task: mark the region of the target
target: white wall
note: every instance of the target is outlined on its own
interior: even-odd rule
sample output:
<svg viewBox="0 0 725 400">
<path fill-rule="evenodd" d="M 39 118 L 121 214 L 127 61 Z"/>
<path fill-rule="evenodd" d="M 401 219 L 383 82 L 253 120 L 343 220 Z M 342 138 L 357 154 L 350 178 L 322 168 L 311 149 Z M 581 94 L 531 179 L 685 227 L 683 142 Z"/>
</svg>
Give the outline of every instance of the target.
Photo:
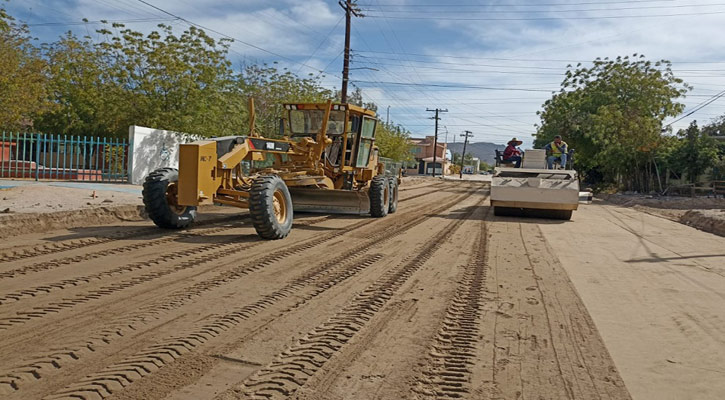
<svg viewBox="0 0 725 400">
<path fill-rule="evenodd" d="M 201 139 L 199 136 L 176 132 L 150 128 L 137 126 L 129 126 L 129 157 L 128 170 L 129 182 L 133 184 L 142 184 L 146 176 L 151 172 L 159 168 L 168 167 L 178 168 L 179 156 L 178 146 L 182 143 L 186 143 Z"/>
</svg>

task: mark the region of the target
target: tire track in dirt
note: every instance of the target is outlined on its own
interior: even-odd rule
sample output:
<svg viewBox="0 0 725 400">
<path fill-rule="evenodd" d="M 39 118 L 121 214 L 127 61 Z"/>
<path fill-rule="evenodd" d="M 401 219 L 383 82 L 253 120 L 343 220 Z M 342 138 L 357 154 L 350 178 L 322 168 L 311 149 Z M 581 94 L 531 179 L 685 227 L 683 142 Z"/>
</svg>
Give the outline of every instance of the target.
<svg viewBox="0 0 725 400">
<path fill-rule="evenodd" d="M 159 233 L 159 229 L 154 227 L 144 227 L 128 232 L 114 234 L 103 237 L 80 239 L 63 242 L 38 245 L 20 249 L 15 248 L 0 250 L 0 263 L 3 263 L 73 250 L 94 245 L 98 245 L 120 240 L 151 235 Z M 56 262 L 60 264 L 66 264 L 86 260 L 85 258 L 76 261 L 76 257 L 68 257 L 60 260 L 52 260 L 42 264 L 24 267 L 9 271 L 0 272 L 0 279 L 11 278 L 31 272 L 39 272 L 53 267 L 51 263 Z M 207 221 L 196 222 L 193 227 L 198 227 L 202 225 L 230 222 L 240 218 L 249 218 L 244 214 Z M 409 201 L 447 188 L 443 187 L 423 193 L 400 199 L 399 202 Z M 419 187 L 410 188 L 406 190 L 422 189 L 432 185 L 426 185 Z M 164 243 L 174 239 L 166 238 L 161 238 Z M 127 252 L 138 249 L 129 246 Z"/>
<path fill-rule="evenodd" d="M 42 244 L 29 246 L 18 249 L 17 246 L 10 249 L 0 250 L 0 263 L 5 263 L 30 258 L 83 248 L 89 246 L 103 244 L 119 240 L 124 240 L 136 237 L 142 237 L 157 234 L 165 232 L 154 226 L 142 227 L 126 232 L 109 234 L 102 237 L 97 237 Z M 216 224 L 235 221 L 241 218 L 248 218 L 248 215 L 234 215 L 214 218 L 203 221 L 196 222 L 194 227 L 198 227 L 212 224 Z M 0 278 L 5 277 L 0 275 Z"/>
<path fill-rule="evenodd" d="M 116 255 L 172 242 L 180 238 L 191 236 L 200 236 L 218 233 L 236 228 L 232 226 L 225 227 L 200 229 L 187 232 L 172 233 L 167 236 L 138 243 L 131 244 L 113 248 L 90 252 L 79 255 L 55 259 L 37 263 L 7 271 L 0 272 L 0 279 L 11 279 L 19 276 L 37 272 L 41 272 L 67 265 L 78 263 L 112 255 Z M 0 305 L 4 299 L 0 296 Z"/>
<path fill-rule="evenodd" d="M 206 235 L 219 233 L 228 230 L 234 229 L 236 227 L 223 227 L 219 228 L 211 228 L 203 231 L 183 234 L 174 234 L 167 237 L 157 239 L 144 242 L 131 244 L 119 247 L 97 251 L 71 257 L 67 257 L 44 262 L 37 263 L 2 273 L 0 273 L 0 278 L 7 279 L 11 279 L 15 277 L 33 272 L 39 272 L 46 271 L 63 266 L 115 255 L 168 243 L 184 237 L 197 237 Z M 88 282 L 94 279 L 98 279 L 105 274 L 117 274 L 118 272 L 105 271 L 100 273 L 72 279 L 68 279 L 58 282 L 32 288 L 28 288 L 21 291 L 6 294 L 0 296 L 0 305 L 6 303 L 11 300 L 18 300 L 23 297 L 34 297 L 38 294 L 43 293 L 47 293 L 52 290 L 59 289 L 69 286 L 77 286 L 83 282 Z M 119 267 L 114 270 L 122 271 L 124 267 Z M 169 253 L 167 257 L 172 258 L 173 254 Z"/>
<path fill-rule="evenodd" d="M 221 397 L 236 397 L 242 392 L 246 398 L 260 398 L 269 399 L 286 398 L 290 396 L 313 376 L 360 331 L 364 329 L 371 320 L 387 303 L 401 286 L 436 253 L 445 241 L 440 237 L 447 237 L 457 230 L 461 225 L 474 211 L 475 207 L 446 225 L 438 234 L 434 235 L 419 247 L 416 255 L 405 260 L 399 266 L 388 271 L 349 302 L 337 313 L 327 321 L 314 329 L 281 354 L 272 362 L 247 379 L 237 391 L 227 391 Z"/>
<path fill-rule="evenodd" d="M 46 399 L 79 398 L 91 393 L 94 397 L 105 398 L 135 381 L 156 371 L 185 354 L 195 350 L 210 340 L 282 300 L 291 296 L 301 288 L 321 279 L 319 275 L 326 269 L 335 265 L 343 268 L 348 267 L 353 268 L 356 273 L 378 262 L 384 257 L 380 254 L 364 255 L 360 254 L 340 265 L 339 259 L 322 264 L 313 272 L 296 280 L 279 290 L 264 296 L 260 300 L 220 316 L 188 334 L 167 339 L 97 373 L 93 374 L 49 397 Z M 316 291 L 317 295 L 355 274 L 349 272 L 322 281 Z"/>
<path fill-rule="evenodd" d="M 147 361 L 140 364 L 136 358 L 125 360 L 131 362 L 124 369 L 125 362 L 108 368 L 100 373 L 88 377 L 81 382 L 79 388 L 63 392 L 61 397 L 86 391 L 91 387 L 95 396 L 105 397 L 113 391 L 113 387 L 109 386 L 109 379 L 115 382 L 115 391 L 138 379 L 149 374 L 221 333 L 217 330 L 222 326 L 229 328 L 273 305 L 283 299 L 314 284 L 313 290 L 302 295 L 300 299 L 282 312 L 280 316 L 295 309 L 380 260 L 383 256 L 376 254 L 359 259 L 371 248 L 394 238 L 396 233 L 404 232 L 423 222 L 427 217 L 416 212 L 410 212 L 413 218 L 407 222 L 386 227 L 381 231 L 366 237 L 368 242 L 357 246 L 317 266 L 281 289 L 265 296 L 257 302 L 244 306 L 222 316 L 198 330 L 183 337 L 172 338 L 165 344 L 156 345 L 165 351 L 149 359 L 145 352 L 137 355 Z M 136 326 L 152 317 L 159 318 L 159 313 L 168 312 L 176 308 L 207 290 L 262 268 L 258 262 L 252 261 L 228 273 L 236 275 L 223 274 L 179 292 L 165 303 L 150 307 L 154 309 L 139 315 L 131 321 L 125 320 L 114 329 L 106 330 L 105 336 L 96 338 L 84 347 L 73 351 L 77 360 L 86 351 L 95 351 L 97 346 L 110 344 L 114 339 L 125 335 L 124 330 L 136 330 Z M 58 365 L 62 356 L 69 362 L 66 351 L 49 355 L 40 359 L 34 365 L 48 365 L 54 360 Z M 437 211 L 442 211 L 453 206 L 476 191 L 472 189 L 467 195 L 459 196 L 439 207 Z M 33 374 L 24 373 L 23 379 L 39 379 L 40 371 L 35 369 Z M 0 377 L 0 383 L 4 383 L 17 372 Z M 17 388 L 21 380 L 15 378 L 12 387 Z M 274 254 L 267 261 L 281 261 Z M 24 365 L 19 370 L 33 369 L 31 365 Z M 124 371 L 122 380 L 118 375 L 120 370 Z"/>
<path fill-rule="evenodd" d="M 446 311 L 440 327 L 428 352 L 428 356 L 422 372 L 411 389 L 419 399 L 452 399 L 465 398 L 470 395 L 471 368 L 475 365 L 476 350 L 480 335 L 479 328 L 483 303 L 483 293 L 485 289 L 487 269 L 487 226 L 485 221 L 481 221 L 481 228 L 477 235 L 474 254 L 465 268 L 462 276 L 457 285 L 458 288 Z"/>
<path fill-rule="evenodd" d="M 0 305 L 13 301 L 17 301 L 24 297 L 35 297 L 41 294 L 46 294 L 54 290 L 62 289 L 70 287 L 77 287 L 85 283 L 139 269 L 149 265 L 157 264 L 187 255 L 177 251 L 172 251 L 142 263 L 133 263 L 98 273 L 64 280 L 18 291 L 0 296 Z M 31 269 L 35 272 L 52 269 L 57 267 L 117 254 L 172 242 L 181 238 L 196 237 L 202 237 L 238 228 L 238 226 L 225 226 L 227 227 L 211 228 L 199 230 L 184 234 L 180 233 L 150 241 L 89 253 L 73 257 L 35 264 L 21 268 L 26 272 Z M 311 220 L 307 220 L 295 224 L 295 226 L 305 226 L 314 225 L 332 219 L 332 215 Z"/>
<path fill-rule="evenodd" d="M 173 252 L 150 260 L 128 264 L 105 273 L 95 274 L 89 277 L 76 279 L 75 285 L 71 283 L 50 286 L 59 289 L 76 286 L 82 282 L 88 283 L 92 280 L 155 266 L 174 259 L 197 256 L 191 259 L 170 267 L 150 272 L 118 282 L 68 298 L 57 301 L 50 302 L 43 306 L 36 306 L 24 311 L 17 311 L 15 316 L 0 318 L 0 331 L 25 323 L 33 319 L 42 318 L 54 313 L 73 308 L 77 306 L 153 280 L 178 272 L 210 263 L 238 252 L 258 246 L 266 242 L 261 241 L 240 243 L 238 238 L 229 238 L 221 242 Z M 283 256 L 288 256 L 295 253 L 285 251 Z M 295 251 L 299 252 L 308 248 L 303 246 Z M 329 235 L 325 241 L 333 239 L 335 235 Z M 201 256 L 197 255 L 204 252 L 212 252 Z M 313 223 L 322 222 L 320 218 Z M 44 292 L 49 293 L 50 289 Z"/>
</svg>

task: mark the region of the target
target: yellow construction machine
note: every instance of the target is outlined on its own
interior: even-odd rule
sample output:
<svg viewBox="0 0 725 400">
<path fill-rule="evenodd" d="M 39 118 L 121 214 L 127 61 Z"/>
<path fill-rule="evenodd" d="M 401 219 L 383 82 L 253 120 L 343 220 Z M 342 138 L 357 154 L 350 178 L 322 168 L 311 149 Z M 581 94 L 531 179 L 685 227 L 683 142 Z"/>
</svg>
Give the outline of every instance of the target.
<svg viewBox="0 0 725 400">
<path fill-rule="evenodd" d="M 373 217 L 383 217 L 397 210 L 400 169 L 398 165 L 384 161 L 379 156 L 375 141 L 377 121 L 375 112 L 349 104 L 318 103 L 310 104 L 284 104 L 284 116 L 280 120 L 280 139 L 265 138 L 256 132 L 254 121 L 254 103 L 250 100 L 250 131 L 248 136 L 229 136 L 206 139 L 180 145 L 179 169 L 161 168 L 149 174 L 144 182 L 143 199 L 147 213 L 155 224 L 163 228 L 178 229 L 187 227 L 195 220 L 198 205 L 217 204 L 248 208 L 255 228 L 259 236 L 265 239 L 280 239 L 287 236 L 292 226 L 294 211 L 311 211 L 335 213 L 369 214 Z"/>
</svg>

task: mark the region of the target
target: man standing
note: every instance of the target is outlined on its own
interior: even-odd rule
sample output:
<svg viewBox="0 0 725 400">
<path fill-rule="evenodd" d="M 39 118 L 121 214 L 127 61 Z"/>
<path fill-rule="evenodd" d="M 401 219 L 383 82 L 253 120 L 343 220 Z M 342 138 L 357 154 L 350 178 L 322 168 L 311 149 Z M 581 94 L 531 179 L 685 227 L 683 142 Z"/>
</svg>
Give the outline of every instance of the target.
<svg viewBox="0 0 725 400">
<path fill-rule="evenodd" d="M 567 163 L 567 158 L 568 148 L 567 143 L 563 141 L 560 135 L 556 135 L 553 142 L 549 143 L 545 147 L 549 155 L 547 159 L 547 169 L 553 169 L 555 161 L 559 160 L 560 162 L 561 169 L 566 169 Z"/>
<path fill-rule="evenodd" d="M 503 161 L 509 163 L 515 163 L 515 168 L 520 168 L 522 160 L 521 154 L 523 153 L 516 146 L 520 146 L 523 142 L 514 138 L 508 142 L 507 146 L 504 151 L 503 156 Z"/>
</svg>

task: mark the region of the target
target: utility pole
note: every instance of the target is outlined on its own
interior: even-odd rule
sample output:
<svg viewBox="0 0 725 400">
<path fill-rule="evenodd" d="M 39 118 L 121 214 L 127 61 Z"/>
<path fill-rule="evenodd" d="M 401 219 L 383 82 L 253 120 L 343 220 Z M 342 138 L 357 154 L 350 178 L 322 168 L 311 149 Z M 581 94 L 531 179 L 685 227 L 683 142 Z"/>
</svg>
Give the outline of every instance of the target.
<svg viewBox="0 0 725 400">
<path fill-rule="evenodd" d="M 462 179 L 462 174 L 464 163 L 465 155 L 468 139 L 468 138 L 473 136 L 471 131 L 469 131 L 465 130 L 463 134 L 459 135 L 465 137 L 464 142 L 463 153 L 461 157 L 461 162 L 459 174 L 459 179 Z"/>
<path fill-rule="evenodd" d="M 386 125 L 386 126 L 389 125 L 390 108 L 390 105 L 388 105 L 387 108 Z"/>
<path fill-rule="evenodd" d="M 362 17 L 364 16 L 355 2 L 357 0 L 346 0 L 344 1 L 338 1 L 338 3 L 345 11 L 346 15 L 345 44 L 344 51 L 343 72 L 341 92 L 341 103 L 347 103 L 347 94 L 349 75 L 350 51 L 351 21 L 351 16 Z"/>
<path fill-rule="evenodd" d="M 435 177 L 436 175 L 437 153 L 437 149 L 438 127 L 438 121 L 440 120 L 439 113 L 444 113 L 449 111 L 446 109 L 438 109 L 440 108 L 432 109 L 428 109 L 427 107 L 426 111 L 431 112 L 435 112 L 435 116 L 428 119 L 435 119 L 435 134 L 434 138 L 433 157 L 433 170 L 432 176 Z"/>
</svg>

